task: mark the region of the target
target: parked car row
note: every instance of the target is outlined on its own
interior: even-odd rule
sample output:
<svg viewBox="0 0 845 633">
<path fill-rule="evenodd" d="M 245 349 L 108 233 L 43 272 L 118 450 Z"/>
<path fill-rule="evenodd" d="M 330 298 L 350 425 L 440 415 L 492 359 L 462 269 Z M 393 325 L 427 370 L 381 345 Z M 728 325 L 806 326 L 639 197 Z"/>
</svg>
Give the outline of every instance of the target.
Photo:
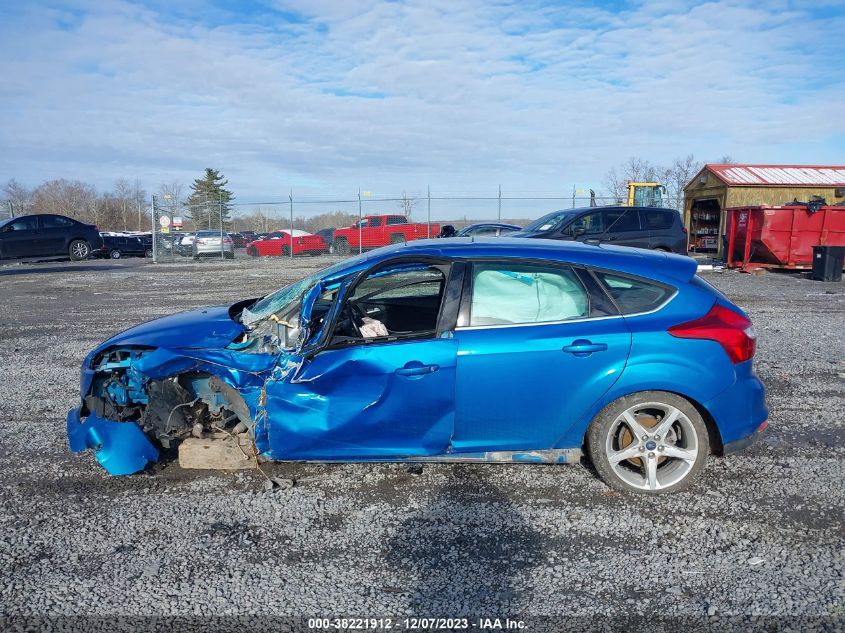
<svg viewBox="0 0 845 633">
<path fill-rule="evenodd" d="M 412 223 L 403 215 L 367 215 L 351 227 L 321 230 L 315 235 L 296 229 L 280 229 L 266 234 L 249 231 L 222 234 L 222 249 L 220 231 L 215 229 L 169 234 L 160 242 L 161 246 L 184 257 L 198 258 L 223 254 L 226 258 L 234 258 L 234 248 L 244 248 L 249 256 L 279 256 L 318 255 L 331 252 L 342 255 L 430 237 L 453 238 L 503 237 L 534 238 L 613 244 L 686 254 L 687 235 L 679 214 L 673 209 L 612 206 L 561 210 L 547 214 L 523 227 L 502 223 L 478 223 L 457 230 L 451 225 Z M 67 256 L 76 261 L 92 257 L 152 256 L 152 236 L 101 232 L 95 227 L 61 215 L 43 214 L 17 217 L 0 222 L 0 258 L 47 256 Z"/>
</svg>

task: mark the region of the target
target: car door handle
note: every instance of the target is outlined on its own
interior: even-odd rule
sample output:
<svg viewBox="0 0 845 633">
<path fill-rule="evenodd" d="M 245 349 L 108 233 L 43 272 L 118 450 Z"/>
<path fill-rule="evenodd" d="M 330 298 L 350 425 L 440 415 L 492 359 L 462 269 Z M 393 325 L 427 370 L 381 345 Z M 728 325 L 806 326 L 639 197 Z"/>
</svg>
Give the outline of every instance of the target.
<svg viewBox="0 0 845 633">
<path fill-rule="evenodd" d="M 417 361 L 410 361 L 403 367 L 395 370 L 395 374 L 403 376 L 421 376 L 435 372 L 439 369 L 439 365 L 434 364 L 426 365 L 422 364 Z"/>
<path fill-rule="evenodd" d="M 571 344 L 563 347 L 562 351 L 581 357 L 588 356 L 594 352 L 605 351 L 607 350 L 607 344 L 601 343 L 592 343 L 591 341 L 584 339 L 577 339 Z"/>
</svg>

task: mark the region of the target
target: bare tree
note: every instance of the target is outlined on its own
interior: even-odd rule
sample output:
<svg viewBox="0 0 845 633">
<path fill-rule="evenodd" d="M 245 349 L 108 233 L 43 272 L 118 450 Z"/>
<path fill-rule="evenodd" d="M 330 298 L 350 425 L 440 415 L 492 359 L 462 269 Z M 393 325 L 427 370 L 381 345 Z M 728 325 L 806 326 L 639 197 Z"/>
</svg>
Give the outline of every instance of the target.
<svg viewBox="0 0 845 633">
<path fill-rule="evenodd" d="M 689 181 L 700 171 L 704 163 L 696 159 L 693 154 L 688 154 L 687 156 L 679 158 L 675 158 L 671 165 L 663 171 L 661 182 L 666 185 L 668 196 L 670 200 L 679 210 L 683 208 L 684 188 Z"/>
<path fill-rule="evenodd" d="M 658 180 L 661 169 L 647 160 L 631 156 L 626 162 L 616 167 L 611 168 L 605 175 L 604 185 L 610 197 L 621 203 L 627 199 L 627 185 L 629 181 L 636 182 L 653 182 Z"/>
<path fill-rule="evenodd" d="M 18 182 L 12 177 L 3 188 L 6 197 L 11 205 L 12 214 L 16 216 L 25 214 L 29 211 L 32 198 L 32 191 L 27 188 Z"/>
<path fill-rule="evenodd" d="M 409 197 L 405 191 L 402 192 L 401 203 L 403 213 L 409 222 L 411 221 L 413 209 L 416 207 L 417 201 L 415 198 Z"/>
<path fill-rule="evenodd" d="M 158 199 L 159 197 L 158 205 L 165 208 L 169 209 L 171 216 L 176 216 L 182 202 L 184 186 L 181 182 L 176 181 L 172 181 L 168 183 L 163 183 L 159 186 Z M 197 224 L 194 222 L 193 230 L 197 230 Z"/>
<path fill-rule="evenodd" d="M 616 167 L 611 168 L 606 174 L 604 183 L 610 197 L 621 203 L 627 199 L 627 182 L 656 182 L 665 185 L 670 204 L 681 210 L 683 203 L 683 188 L 702 167 L 703 163 L 695 158 L 692 153 L 684 157 L 675 158 L 669 166 L 658 166 L 645 159 L 631 157 L 624 163 Z"/>
<path fill-rule="evenodd" d="M 130 197 L 132 206 L 137 213 L 137 219 L 138 231 L 143 230 L 143 218 L 148 218 L 147 214 L 142 212 L 146 206 L 147 198 L 146 192 L 141 185 L 140 181 L 136 178 L 132 184 Z"/>
<path fill-rule="evenodd" d="M 128 214 L 132 199 L 132 184 L 126 179 L 121 178 L 115 181 L 114 193 L 114 197 L 120 210 L 120 214 L 124 231 L 128 230 Z"/>
<path fill-rule="evenodd" d="M 82 220 L 96 223 L 100 216 L 100 211 L 96 191 L 92 185 L 78 181 L 70 181 L 62 179 L 45 182 L 33 191 L 32 198 L 32 205 L 34 213 L 54 213 Z"/>
</svg>

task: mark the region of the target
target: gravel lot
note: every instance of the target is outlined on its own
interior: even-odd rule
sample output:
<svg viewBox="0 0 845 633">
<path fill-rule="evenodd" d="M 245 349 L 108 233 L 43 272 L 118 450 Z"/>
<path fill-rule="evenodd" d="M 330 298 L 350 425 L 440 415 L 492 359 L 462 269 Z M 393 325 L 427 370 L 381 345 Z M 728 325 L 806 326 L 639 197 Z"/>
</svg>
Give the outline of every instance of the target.
<svg viewBox="0 0 845 633">
<path fill-rule="evenodd" d="M 0 615 L 232 615 L 259 614 L 323 616 L 572 616 L 618 615 L 679 616 L 779 616 L 768 623 L 790 623 L 797 616 L 816 616 L 819 630 L 841 628 L 845 622 L 845 485 L 845 284 L 816 283 L 796 274 L 745 275 L 729 271 L 704 276 L 750 313 L 759 335 L 756 369 L 768 388 L 771 422 L 760 443 L 730 458 L 711 458 L 701 479 L 688 492 L 657 498 L 613 494 L 584 466 L 480 465 L 425 465 L 419 474 L 406 465 L 267 464 L 266 472 L 298 482 L 290 491 L 265 492 L 258 472 L 223 473 L 183 471 L 174 462 L 131 477 L 111 478 L 90 455 L 72 456 L 65 443 L 64 418 L 78 398 L 78 367 L 88 350 L 105 338 L 136 323 L 186 309 L 260 295 L 337 260 L 327 257 L 156 265 L 140 260 L 0 265 L 3 310 L 0 319 L 0 416 L 2 420 L 0 488 Z"/>
</svg>

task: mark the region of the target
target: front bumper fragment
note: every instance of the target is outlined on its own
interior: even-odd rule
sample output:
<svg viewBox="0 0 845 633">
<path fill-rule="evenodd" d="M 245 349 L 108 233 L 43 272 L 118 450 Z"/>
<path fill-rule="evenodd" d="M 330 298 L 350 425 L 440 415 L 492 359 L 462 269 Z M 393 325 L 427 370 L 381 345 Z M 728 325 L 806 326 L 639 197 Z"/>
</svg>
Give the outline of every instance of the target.
<svg viewBox="0 0 845 633">
<path fill-rule="evenodd" d="M 159 452 L 136 423 L 130 421 L 120 422 L 103 418 L 92 412 L 82 421 L 80 414 L 80 408 L 69 410 L 67 417 L 67 429 L 68 441 L 71 451 L 78 453 L 88 449 L 94 450 L 97 460 L 103 468 L 112 475 L 127 475 L 141 471 L 149 462 L 158 462 Z"/>
</svg>

